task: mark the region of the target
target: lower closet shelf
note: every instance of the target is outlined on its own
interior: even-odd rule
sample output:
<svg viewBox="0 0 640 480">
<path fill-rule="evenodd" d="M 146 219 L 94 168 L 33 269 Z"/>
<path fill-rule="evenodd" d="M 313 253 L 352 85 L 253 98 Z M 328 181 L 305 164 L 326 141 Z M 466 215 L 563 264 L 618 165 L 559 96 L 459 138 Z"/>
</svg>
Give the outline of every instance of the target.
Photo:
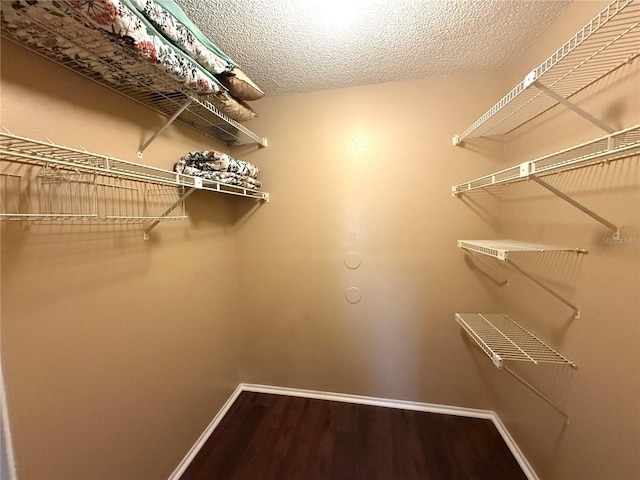
<svg viewBox="0 0 640 480">
<path fill-rule="evenodd" d="M 576 368 L 575 363 L 563 356 L 516 322 L 506 314 L 455 313 L 456 320 L 470 336 L 492 360 L 498 369 L 503 367 L 503 361 L 518 361 L 531 362 L 535 364 L 546 363 L 566 364 Z"/>
<path fill-rule="evenodd" d="M 7 132 L 0 132 L 0 220 L 62 221 L 119 222 L 150 222 L 144 230 L 144 239 L 148 238 L 148 233 L 161 221 L 186 219 L 184 200 L 196 190 L 215 192 L 265 201 L 269 201 L 269 194 L 254 188 L 217 181 L 97 154 L 85 150 L 71 148 L 18 136 Z"/>
</svg>

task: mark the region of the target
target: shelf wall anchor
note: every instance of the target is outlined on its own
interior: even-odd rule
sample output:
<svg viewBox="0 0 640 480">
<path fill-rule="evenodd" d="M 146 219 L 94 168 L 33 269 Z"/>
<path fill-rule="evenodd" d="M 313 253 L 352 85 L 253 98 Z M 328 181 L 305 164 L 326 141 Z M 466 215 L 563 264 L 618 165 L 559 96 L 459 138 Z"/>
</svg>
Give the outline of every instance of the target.
<svg viewBox="0 0 640 480">
<path fill-rule="evenodd" d="M 534 181 L 580 210 L 588 215 L 614 232 L 612 236 L 614 240 L 619 240 L 621 235 L 620 228 L 613 224 L 583 205 L 535 175 L 529 175 L 528 178 Z"/>
</svg>

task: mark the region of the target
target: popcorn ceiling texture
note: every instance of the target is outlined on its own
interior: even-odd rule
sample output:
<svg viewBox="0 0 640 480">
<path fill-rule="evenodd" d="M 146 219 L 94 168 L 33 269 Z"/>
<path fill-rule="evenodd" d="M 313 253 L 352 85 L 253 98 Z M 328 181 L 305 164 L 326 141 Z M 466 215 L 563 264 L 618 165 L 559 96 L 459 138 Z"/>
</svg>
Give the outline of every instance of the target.
<svg viewBox="0 0 640 480">
<path fill-rule="evenodd" d="M 505 69 L 532 44 L 569 4 L 570 0 L 344 0 L 335 3 L 328 0 L 176 0 L 179 4 L 208 37 L 240 65 L 245 72 L 270 96 L 445 75 L 485 72 Z M 329 21 L 322 5 L 329 3 L 345 5 L 352 1 L 360 6 L 351 22 L 340 25 Z"/>
</svg>

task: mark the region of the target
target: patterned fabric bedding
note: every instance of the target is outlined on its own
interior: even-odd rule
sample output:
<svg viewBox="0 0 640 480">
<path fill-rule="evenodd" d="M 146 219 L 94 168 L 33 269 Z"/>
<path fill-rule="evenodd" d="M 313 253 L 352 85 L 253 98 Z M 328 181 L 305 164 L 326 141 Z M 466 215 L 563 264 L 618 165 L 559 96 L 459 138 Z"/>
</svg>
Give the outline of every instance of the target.
<svg viewBox="0 0 640 480">
<path fill-rule="evenodd" d="M 237 67 L 236 63 L 203 35 L 177 4 L 171 0 L 120 0 L 129 8 L 140 13 L 160 32 L 175 45 L 187 54 L 210 72 L 216 74 L 231 71 L 233 67 Z"/>
<path fill-rule="evenodd" d="M 151 24 L 142 19 L 117 0 L 77 0 L 59 1 L 13 0 L 0 2 L 2 11 L 2 27 L 10 30 L 29 44 L 34 44 L 41 48 L 45 48 L 62 61 L 70 59 L 96 72 L 110 82 L 143 83 L 156 86 L 159 91 L 163 91 L 162 84 L 156 81 L 151 74 L 140 74 L 134 57 L 119 50 L 123 45 L 132 49 L 149 62 L 163 70 L 189 90 L 205 94 L 218 92 L 225 89 L 212 74 L 202 68 L 154 30 Z M 96 34 L 85 27 L 87 23 L 119 38 L 119 42 Z M 53 31 L 46 31 L 43 25 L 49 26 Z M 57 34 L 64 29 L 64 36 Z M 135 81 L 126 77 L 133 76 Z"/>
<path fill-rule="evenodd" d="M 257 178 L 259 172 L 259 168 L 249 162 L 236 159 L 227 154 L 211 150 L 205 151 L 191 152 L 181 158 L 175 165 L 174 170 L 178 173 L 206 178 L 206 179 L 239 186 L 247 188 L 258 189 L 262 187 L 262 183 Z"/>
</svg>

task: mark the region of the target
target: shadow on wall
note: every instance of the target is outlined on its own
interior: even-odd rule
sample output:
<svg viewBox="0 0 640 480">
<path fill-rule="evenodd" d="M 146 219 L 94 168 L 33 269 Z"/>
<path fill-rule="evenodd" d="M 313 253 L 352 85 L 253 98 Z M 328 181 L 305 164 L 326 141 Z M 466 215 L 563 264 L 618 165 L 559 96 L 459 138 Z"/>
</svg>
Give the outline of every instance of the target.
<svg viewBox="0 0 640 480">
<path fill-rule="evenodd" d="M 196 191 L 185 201 L 185 211 L 190 223 L 195 231 L 217 229 L 225 233 L 242 226 L 264 205 L 264 201 L 246 197 L 202 191 Z"/>
<path fill-rule="evenodd" d="M 147 270 L 150 262 L 148 244 L 143 240 L 141 226 L 134 224 L 84 224 L 78 223 L 10 221 L 2 224 L 2 272 L 3 288 L 9 288 L 12 283 L 16 289 L 20 285 L 38 285 L 40 289 L 45 289 L 52 295 L 67 293 L 74 289 L 82 289 L 92 285 L 101 285 L 121 281 L 125 278 L 138 275 Z M 46 293 L 38 290 L 37 295 Z"/>
<path fill-rule="evenodd" d="M 460 334 L 473 361 L 476 374 L 482 379 L 482 383 L 486 385 L 495 406 L 503 403 L 503 394 L 500 390 L 502 384 L 516 394 L 516 402 L 511 396 L 509 400 L 511 405 L 525 405 L 536 410 L 540 410 L 541 414 L 556 419 L 553 432 L 545 430 L 545 441 L 540 443 L 540 448 L 544 448 L 549 456 L 553 457 L 565 431 L 570 424 L 571 412 L 568 408 L 568 403 L 576 369 L 564 364 L 538 364 L 518 362 L 505 362 L 505 366 L 514 373 L 512 374 L 504 368 L 500 369 L 494 366 L 491 360 L 461 328 Z M 534 419 L 538 417 L 532 413 L 530 418 Z M 552 402 L 556 407 L 552 406 L 547 402 Z M 504 378 L 509 379 L 505 384 Z M 517 376 L 523 380 L 518 381 Z M 546 397 L 546 400 L 539 396 Z"/>
</svg>

